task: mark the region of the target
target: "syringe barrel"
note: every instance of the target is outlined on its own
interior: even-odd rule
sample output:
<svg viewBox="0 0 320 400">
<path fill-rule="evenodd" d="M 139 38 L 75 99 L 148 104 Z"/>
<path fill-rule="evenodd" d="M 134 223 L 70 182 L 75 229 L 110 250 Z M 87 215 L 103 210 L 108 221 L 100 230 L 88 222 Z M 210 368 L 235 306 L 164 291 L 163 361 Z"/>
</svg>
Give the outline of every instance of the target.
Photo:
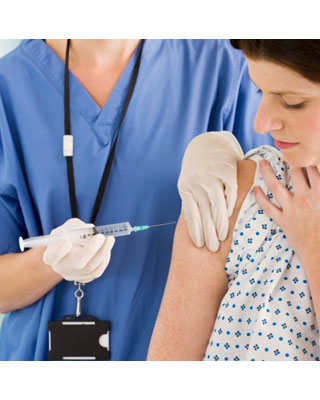
<svg viewBox="0 0 320 400">
<path fill-rule="evenodd" d="M 105 235 L 106 236 L 116 236 L 114 237 L 129 235 L 133 231 L 132 227 L 129 222 L 124 222 L 120 223 L 107 225 L 104 225 L 98 226 L 93 229 L 95 229 L 97 233 L 101 233 Z"/>
<path fill-rule="evenodd" d="M 102 234 L 105 236 L 122 236 L 129 235 L 133 230 L 129 222 L 123 222 L 121 223 L 112 224 L 106 225 L 102 225 L 89 228 L 78 229 L 68 232 L 69 240 L 73 242 L 82 239 L 86 239 L 91 237 L 97 234 Z"/>
</svg>

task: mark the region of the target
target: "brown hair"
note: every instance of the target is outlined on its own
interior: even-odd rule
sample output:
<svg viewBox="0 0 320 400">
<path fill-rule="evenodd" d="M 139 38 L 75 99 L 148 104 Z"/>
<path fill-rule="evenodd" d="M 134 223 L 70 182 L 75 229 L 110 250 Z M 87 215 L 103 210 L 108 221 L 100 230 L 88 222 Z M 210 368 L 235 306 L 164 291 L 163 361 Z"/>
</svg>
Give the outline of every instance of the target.
<svg viewBox="0 0 320 400">
<path fill-rule="evenodd" d="M 242 50 L 247 57 L 254 59 L 262 59 L 276 63 L 289 68 L 300 74 L 307 79 L 313 82 L 320 83 L 320 40 L 312 39 L 308 40 L 300 39 L 231 39 L 230 41 L 232 46 L 236 49 Z"/>
</svg>

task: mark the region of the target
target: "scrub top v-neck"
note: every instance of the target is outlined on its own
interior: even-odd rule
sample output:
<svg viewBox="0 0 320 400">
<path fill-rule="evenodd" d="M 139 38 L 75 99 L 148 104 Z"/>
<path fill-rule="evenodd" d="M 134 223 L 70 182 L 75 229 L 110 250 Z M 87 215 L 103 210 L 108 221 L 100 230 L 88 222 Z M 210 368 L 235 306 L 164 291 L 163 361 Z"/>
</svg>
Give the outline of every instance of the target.
<svg viewBox="0 0 320 400">
<path fill-rule="evenodd" d="M 128 221 L 133 225 L 149 225 L 178 219 L 181 207 L 176 185 L 185 148 L 193 137 L 206 131 L 221 130 L 234 131 L 245 151 L 272 140 L 253 134 L 252 124 L 259 98 L 255 88 L 249 81 L 246 65 L 241 53 L 232 49 L 228 42 L 219 40 L 147 40 L 144 46 L 139 73 L 132 99 L 122 126 L 108 183 L 96 221 L 97 225 Z M 70 218 L 70 210 L 65 160 L 62 153 L 62 140 L 64 132 L 63 109 L 63 86 L 64 64 L 42 40 L 26 40 L 15 50 L 0 60 L 0 254 L 19 252 L 18 238 L 46 234 Z M 168 226 L 117 239 L 113 248 L 110 263 L 102 277 L 86 285 L 86 297 L 81 305 L 83 314 L 93 314 L 100 319 L 112 321 L 111 360 L 144 360 L 161 300 L 170 263 L 174 227 Z M 74 167 L 79 218 L 86 222 L 90 220 L 92 208 L 106 161 L 111 149 L 136 57 L 136 50 L 101 111 L 98 106 L 76 78 L 70 73 L 71 123 L 74 140 Z M 4 318 L 0 333 L 0 360 L 46 360 L 48 351 L 47 322 L 74 312 L 74 282 L 62 281 L 39 300 L 28 306 L 8 313 Z"/>
<path fill-rule="evenodd" d="M 71 106 L 76 114 L 81 115 L 88 123 L 103 145 L 106 145 L 112 137 L 117 120 L 120 116 L 123 104 L 128 88 L 131 76 L 141 44 L 139 44 L 133 55 L 116 83 L 106 102 L 102 108 L 98 105 L 89 93 L 69 69 L 70 90 Z M 39 49 L 39 43 L 32 42 L 30 45 L 30 50 L 36 57 L 38 61 L 42 64 L 43 68 L 48 68 L 48 72 L 51 72 L 51 77 L 57 87 L 64 88 L 64 77 L 63 72 L 64 68 L 64 64 L 59 58 L 44 42 Z M 143 62 L 144 54 L 142 57 L 140 68 L 143 68 Z"/>
</svg>

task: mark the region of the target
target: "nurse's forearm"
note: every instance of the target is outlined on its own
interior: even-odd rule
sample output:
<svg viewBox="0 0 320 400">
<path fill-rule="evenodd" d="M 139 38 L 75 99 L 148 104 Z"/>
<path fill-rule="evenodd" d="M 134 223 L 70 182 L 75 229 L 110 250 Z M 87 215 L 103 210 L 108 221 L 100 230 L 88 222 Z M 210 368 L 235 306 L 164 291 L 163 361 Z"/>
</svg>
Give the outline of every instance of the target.
<svg viewBox="0 0 320 400">
<path fill-rule="evenodd" d="M 44 263 L 42 257 L 45 247 L 32 249 L 24 253 L 17 253 L 2 255 L 0 257 L 0 313 L 5 313 L 28 306 L 38 300 L 44 295 L 53 287 L 62 280 L 61 276 L 54 272 L 52 268 Z"/>
</svg>

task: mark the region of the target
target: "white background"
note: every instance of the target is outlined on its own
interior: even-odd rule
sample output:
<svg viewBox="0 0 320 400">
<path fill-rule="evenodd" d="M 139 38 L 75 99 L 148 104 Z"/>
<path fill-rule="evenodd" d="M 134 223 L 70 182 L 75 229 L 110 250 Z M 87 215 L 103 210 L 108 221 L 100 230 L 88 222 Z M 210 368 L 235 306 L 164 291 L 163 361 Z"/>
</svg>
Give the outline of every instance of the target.
<svg viewBox="0 0 320 400">
<path fill-rule="evenodd" d="M 169 0 L 154 1 L 138 0 L 124 1 L 74 0 L 49 2 L 32 0 L 18 1 L 12 0 L 0 6 L 0 37 L 4 39 L 16 38 L 154 38 L 319 38 L 319 15 L 314 1 L 244 0 L 239 1 Z M 204 399 L 298 399 L 318 397 L 319 363 L 262 362 L 180 363 L 148 363 L 140 362 L 104 363 L 0 363 L 0 397 L 4 399 L 10 398 L 55 399 L 74 399 L 105 398 L 114 400 L 121 399 Z"/>
</svg>

